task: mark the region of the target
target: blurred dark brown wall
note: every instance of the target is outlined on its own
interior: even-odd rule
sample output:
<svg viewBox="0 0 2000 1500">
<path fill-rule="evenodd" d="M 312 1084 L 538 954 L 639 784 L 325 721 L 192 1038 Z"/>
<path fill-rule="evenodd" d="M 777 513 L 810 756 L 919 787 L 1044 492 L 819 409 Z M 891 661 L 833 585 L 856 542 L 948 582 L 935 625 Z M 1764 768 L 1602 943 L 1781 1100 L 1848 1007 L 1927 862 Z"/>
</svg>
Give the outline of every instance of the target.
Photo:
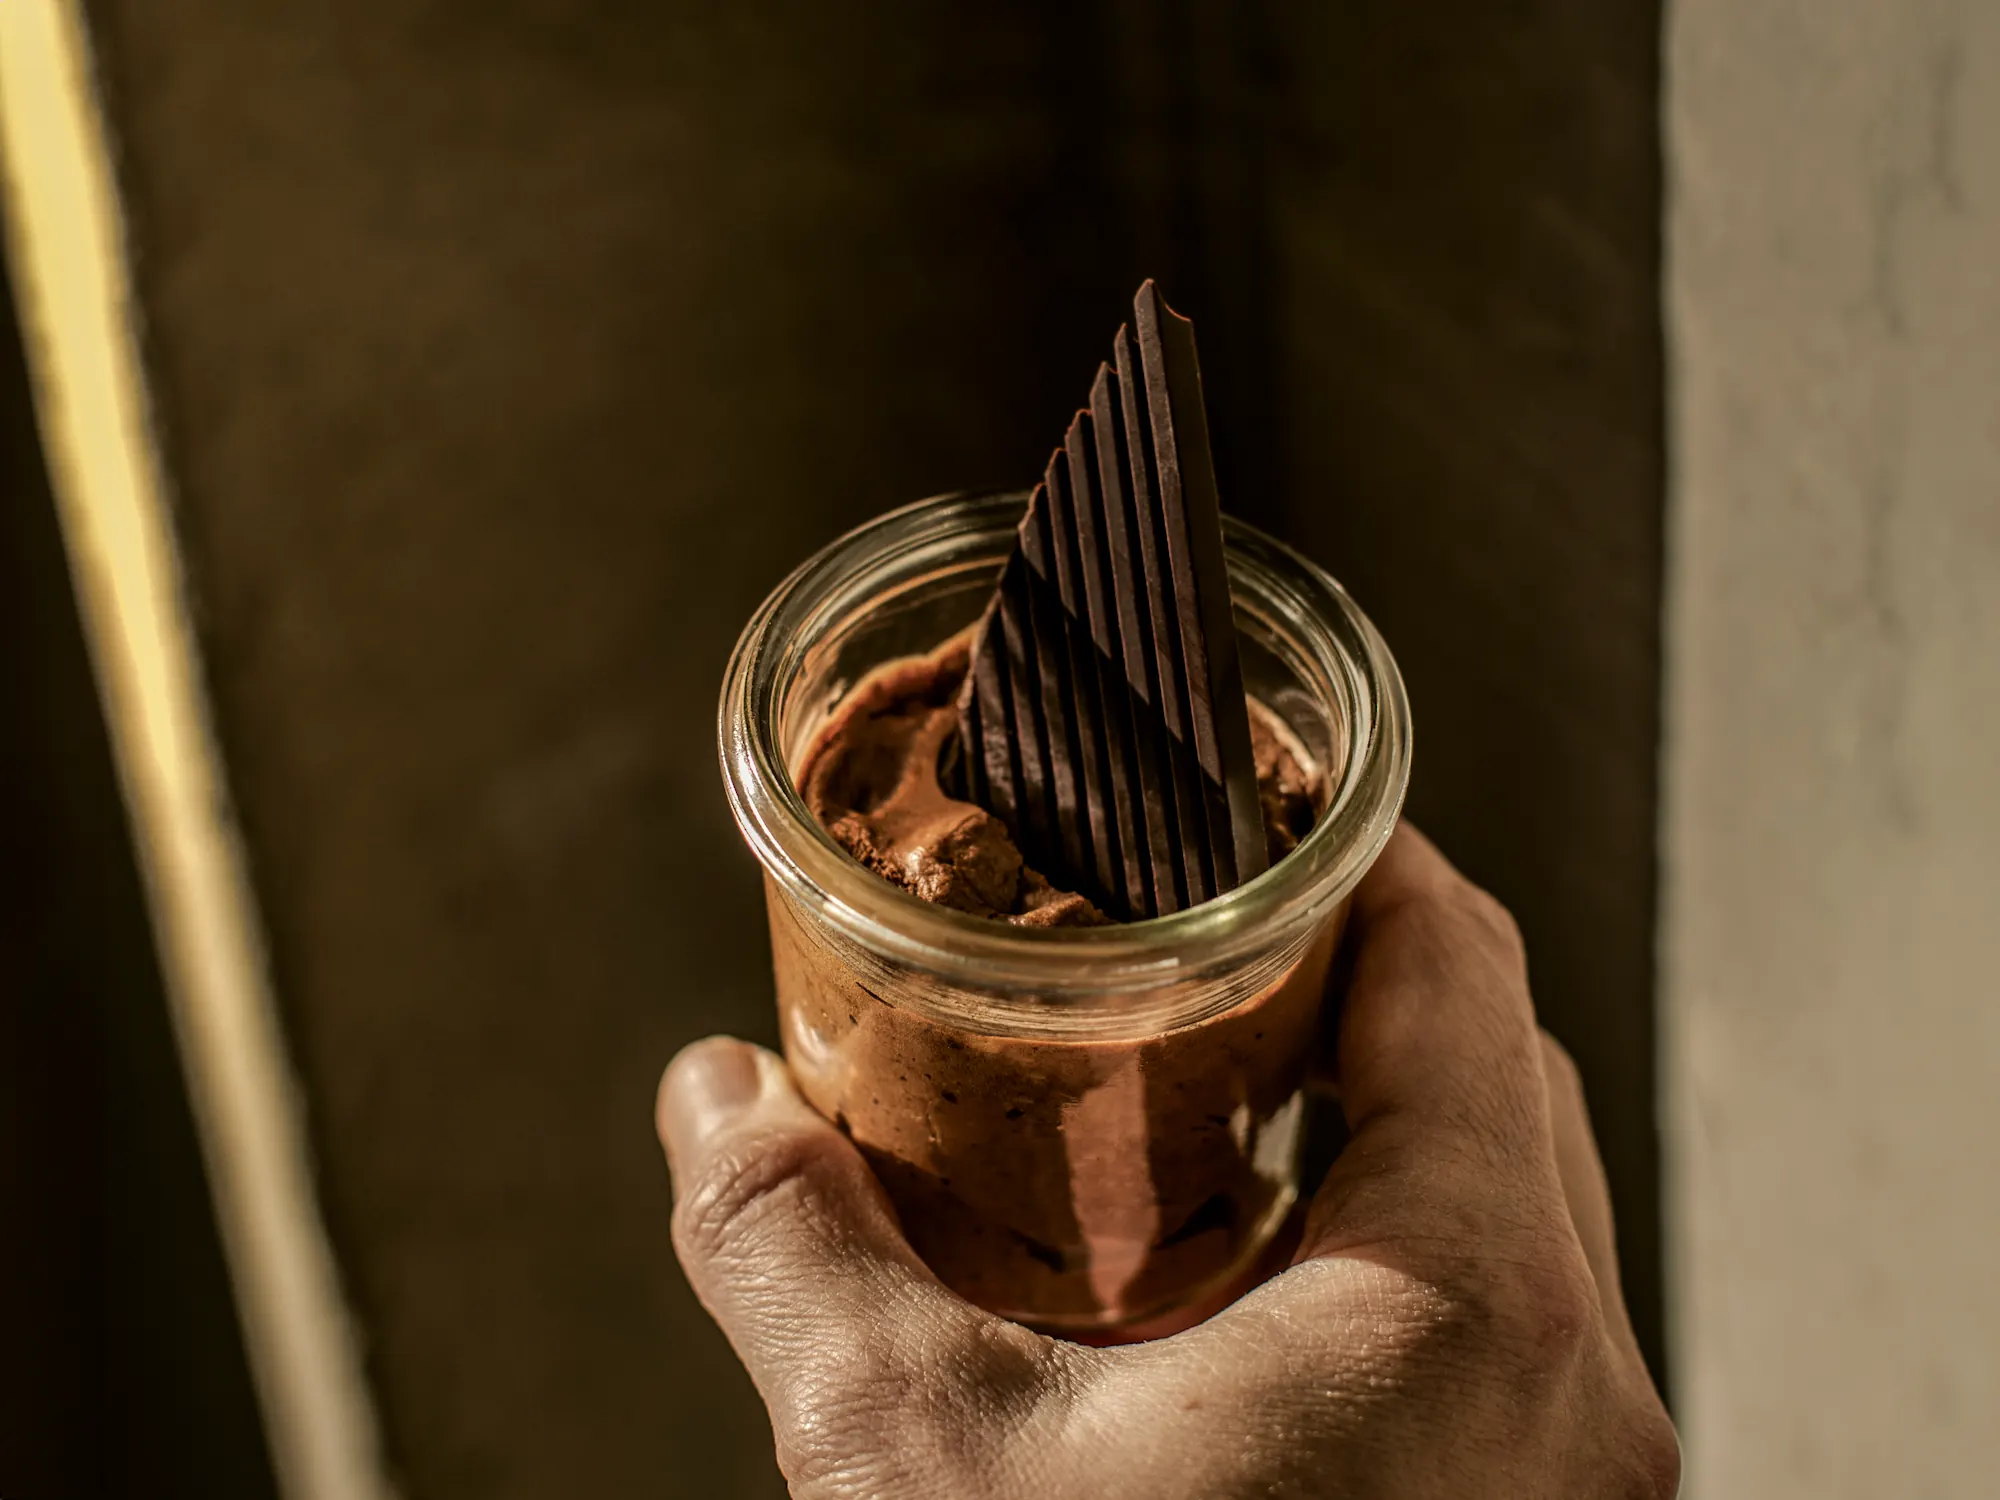
<svg viewBox="0 0 2000 1500">
<path fill-rule="evenodd" d="M 716 1028 L 771 1039 L 761 893 L 718 793 L 711 715 L 723 658 L 743 616 L 803 553 L 874 510 L 944 488 L 1027 479 L 1055 440 L 1142 274 L 1198 319 L 1231 507 L 1299 539 L 1349 582 L 1403 659 L 1419 724 L 1415 814 L 1523 916 L 1545 1016 L 1581 1059 L 1605 1138 L 1641 1333 L 1659 1355 L 1650 985 L 1661 413 L 1657 311 L 1657 0 L 1549 0 L 1510 6 L 1032 4 L 978 17 L 930 5 L 415 3 L 273 8 L 223 0 L 89 3 L 134 236 L 148 357 L 224 742 L 310 1109 L 323 1193 L 401 1477 L 414 1497 L 779 1493 L 762 1412 L 670 1262 L 665 1181 L 647 1125 L 654 1078 L 676 1045 Z"/>
<path fill-rule="evenodd" d="M 1408 680 L 1417 731 L 1410 812 L 1467 871 L 1502 897 L 1522 923 L 1540 1017 L 1578 1058 L 1616 1202 L 1627 1295 L 1655 1371 L 1664 1369 L 1653 1002 L 1661 581 L 1665 435 L 1659 280 L 1658 4 L 1622 0 L 1539 0 L 1432 10 L 1385 4 L 1289 8 L 1269 199 L 1278 284 L 1284 529 L 1341 577 L 1384 631 Z"/>
</svg>

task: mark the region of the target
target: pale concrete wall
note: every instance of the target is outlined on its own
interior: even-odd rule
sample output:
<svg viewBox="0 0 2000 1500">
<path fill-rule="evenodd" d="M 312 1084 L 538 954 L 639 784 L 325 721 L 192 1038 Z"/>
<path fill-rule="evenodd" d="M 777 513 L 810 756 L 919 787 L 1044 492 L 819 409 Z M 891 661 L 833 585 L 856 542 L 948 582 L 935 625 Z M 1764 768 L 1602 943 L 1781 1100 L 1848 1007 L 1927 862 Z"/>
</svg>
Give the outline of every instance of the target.
<svg viewBox="0 0 2000 1500">
<path fill-rule="evenodd" d="M 1988 1497 L 2000 1492 L 2000 793 L 2000 0 L 1679 0 L 1669 16 L 1669 283 L 1674 487 L 1669 526 L 1669 672 L 1663 1000 L 1677 1375 L 1693 1500 Z"/>
</svg>

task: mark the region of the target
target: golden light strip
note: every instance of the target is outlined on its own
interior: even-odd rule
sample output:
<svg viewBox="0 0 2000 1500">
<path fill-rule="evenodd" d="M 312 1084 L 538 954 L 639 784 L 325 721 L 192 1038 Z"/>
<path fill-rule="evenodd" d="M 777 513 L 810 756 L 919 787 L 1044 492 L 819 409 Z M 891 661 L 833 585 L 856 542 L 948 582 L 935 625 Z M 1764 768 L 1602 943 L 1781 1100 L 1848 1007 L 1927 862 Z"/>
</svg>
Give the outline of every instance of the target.
<svg viewBox="0 0 2000 1500">
<path fill-rule="evenodd" d="M 0 158 L 4 163 L 10 265 L 70 567 L 146 886 L 179 1047 L 270 1444 L 287 1500 L 385 1500 L 389 1496 L 357 1344 L 314 1196 L 302 1107 L 273 1004 L 252 892 L 220 769 L 136 349 L 122 223 L 77 0 L 0 0 Z"/>
</svg>

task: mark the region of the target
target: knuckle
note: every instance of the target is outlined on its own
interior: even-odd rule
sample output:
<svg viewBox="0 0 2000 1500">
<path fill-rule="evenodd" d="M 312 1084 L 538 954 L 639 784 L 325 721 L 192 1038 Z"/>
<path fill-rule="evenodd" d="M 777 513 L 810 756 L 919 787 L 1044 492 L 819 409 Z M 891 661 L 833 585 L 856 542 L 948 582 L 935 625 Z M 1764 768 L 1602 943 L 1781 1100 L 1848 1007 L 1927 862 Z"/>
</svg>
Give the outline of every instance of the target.
<svg viewBox="0 0 2000 1500">
<path fill-rule="evenodd" d="M 782 1468 L 799 1494 L 851 1496 L 912 1493 L 966 1495 L 1012 1492 L 1003 1479 L 1024 1446 L 1050 1443 L 1076 1398 L 1077 1374 L 1062 1345 L 1011 1324 L 984 1320 L 975 1328 L 941 1328 L 902 1334 L 891 1344 L 851 1346 L 830 1358 L 807 1399 L 773 1411 Z"/>
<path fill-rule="evenodd" d="M 867 1480 L 878 1486 L 888 1477 L 880 1470 L 907 1447 L 906 1432 L 910 1422 L 908 1370 L 881 1350 L 864 1346 L 822 1350 L 810 1388 L 772 1405 L 773 1432 L 781 1468 L 794 1483 L 834 1488 Z M 856 1493 L 874 1493 L 865 1484 Z"/>
<path fill-rule="evenodd" d="M 1504 1300 L 1489 1267 L 1467 1254 L 1433 1254 L 1409 1256 L 1414 1271 L 1401 1299 L 1408 1312 L 1401 1325 L 1406 1333 L 1414 1334 L 1413 1351 L 1425 1352 L 1456 1368 L 1472 1368 L 1484 1363 L 1501 1344 Z"/>
<path fill-rule="evenodd" d="M 1548 1252 L 1488 1253 L 1478 1257 L 1461 1257 L 1431 1269 L 1429 1278 L 1447 1315 L 1438 1322 L 1440 1341 L 1454 1350 L 1464 1363 L 1485 1365 L 1511 1384 L 1543 1380 L 1562 1381 L 1596 1347 L 1601 1316 L 1593 1281 L 1581 1256 L 1560 1247 Z"/>
<path fill-rule="evenodd" d="M 1511 969 L 1525 969 L 1526 957 L 1525 941 L 1517 920 L 1509 908 L 1485 889 L 1468 883 L 1461 890 L 1461 905 L 1464 913 L 1490 950 Z"/>
<path fill-rule="evenodd" d="M 1566 1371 L 1580 1352 L 1596 1347 L 1600 1312 L 1595 1285 L 1580 1253 L 1552 1255 L 1550 1263 L 1518 1279 L 1510 1297 L 1513 1325 L 1537 1368 Z"/>
<path fill-rule="evenodd" d="M 1644 1413 L 1632 1423 L 1628 1439 L 1632 1462 L 1632 1475 L 1627 1491 L 1630 1500 L 1677 1500 L 1682 1480 L 1682 1454 L 1673 1424 L 1657 1403 L 1649 1402 Z"/>
<path fill-rule="evenodd" d="M 700 1166 L 674 1206 L 673 1241 L 684 1262 L 705 1263 L 737 1254 L 755 1239 L 758 1228 L 774 1214 L 796 1211 L 814 1192 L 815 1182 L 831 1168 L 825 1141 L 810 1131 L 788 1129 L 761 1131 L 726 1143 Z"/>
<path fill-rule="evenodd" d="M 1539 1030 L 1539 1036 L 1545 1072 L 1550 1089 L 1577 1099 L 1582 1099 L 1583 1087 L 1581 1072 L 1573 1057 L 1563 1044 L 1545 1030 Z"/>
</svg>

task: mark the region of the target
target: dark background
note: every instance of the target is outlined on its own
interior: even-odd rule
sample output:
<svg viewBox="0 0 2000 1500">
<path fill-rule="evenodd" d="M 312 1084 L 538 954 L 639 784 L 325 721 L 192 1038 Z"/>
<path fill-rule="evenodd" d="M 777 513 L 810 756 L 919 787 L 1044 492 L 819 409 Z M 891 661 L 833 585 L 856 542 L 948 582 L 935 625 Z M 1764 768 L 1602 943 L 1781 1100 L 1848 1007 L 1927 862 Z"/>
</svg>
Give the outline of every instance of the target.
<svg viewBox="0 0 2000 1500">
<path fill-rule="evenodd" d="M 14 307 L 0 278 L 0 1495 L 12 1500 L 149 1494 L 275 1497 L 151 941 L 144 900 L 73 598 L 37 436 Z"/>
<path fill-rule="evenodd" d="M 131 224 L 146 351 L 225 755 L 247 835 L 333 1231 L 400 1478 L 411 1497 L 779 1494 L 762 1411 L 674 1269 L 649 1099 L 670 1052 L 709 1030 L 771 1038 L 761 892 L 719 795 L 711 721 L 723 658 L 750 608 L 802 555 L 873 511 L 936 491 L 1033 477 L 1145 274 L 1198 323 L 1227 505 L 1305 546 L 1347 583 L 1399 654 L 1417 718 L 1413 815 L 1521 917 L 1544 1017 L 1583 1065 L 1619 1207 L 1629 1298 L 1651 1356 L 1661 1359 L 1651 999 L 1661 486 L 1657 0 L 1022 5 L 979 17 L 924 4 L 579 5 L 566 0 L 373 0 L 309 9 L 224 0 L 88 4 Z M 269 1489 L 111 774 L 10 343 L 1 376 L 8 629 L 4 1028 L 6 1315 L 0 1494 L 133 1493 L 95 1452 L 119 1445 L 153 1494 L 257 1495 Z"/>
</svg>

